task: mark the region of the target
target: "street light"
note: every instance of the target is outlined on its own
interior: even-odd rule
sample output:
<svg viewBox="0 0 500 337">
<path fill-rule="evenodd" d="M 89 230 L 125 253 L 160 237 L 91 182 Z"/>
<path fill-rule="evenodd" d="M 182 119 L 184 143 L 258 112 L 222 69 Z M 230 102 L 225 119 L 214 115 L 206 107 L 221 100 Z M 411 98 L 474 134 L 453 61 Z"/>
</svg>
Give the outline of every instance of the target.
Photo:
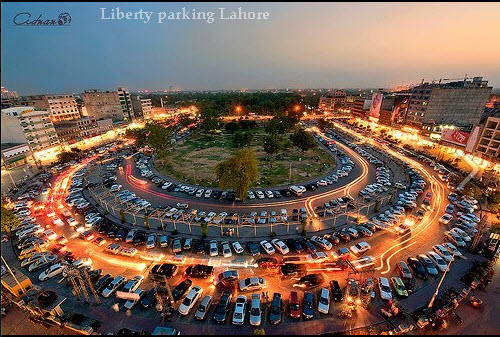
<svg viewBox="0 0 500 337">
<path fill-rule="evenodd" d="M 236 105 L 235 111 L 238 115 L 242 110 L 242 107 L 238 105 L 237 107 Z"/>
</svg>

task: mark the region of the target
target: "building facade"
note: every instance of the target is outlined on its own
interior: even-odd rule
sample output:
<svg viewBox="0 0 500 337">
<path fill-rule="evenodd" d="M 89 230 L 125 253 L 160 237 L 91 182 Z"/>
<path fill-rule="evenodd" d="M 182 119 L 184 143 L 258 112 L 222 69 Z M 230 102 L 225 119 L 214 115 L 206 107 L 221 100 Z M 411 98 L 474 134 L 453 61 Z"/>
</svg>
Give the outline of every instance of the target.
<svg viewBox="0 0 500 337">
<path fill-rule="evenodd" d="M 1 107 L 2 109 L 12 107 L 10 106 L 16 105 L 16 104 L 19 99 L 19 97 L 16 91 L 10 91 L 6 88 L 2 86 L 1 89 Z"/>
<path fill-rule="evenodd" d="M 59 141 L 52 121 L 50 112 L 32 107 L 14 107 L 1 110 L 1 143 L 16 143 L 20 144 L 25 143 L 29 145 L 30 149 L 34 152 L 46 149 L 59 144 Z"/>
<path fill-rule="evenodd" d="M 145 98 L 140 97 L 142 96 L 136 95 L 132 95 L 131 100 L 132 98 L 132 103 L 134 114 L 136 118 L 144 118 L 150 115 L 152 111 L 152 103 L 151 99 Z"/>
<path fill-rule="evenodd" d="M 475 150 L 475 155 L 482 158 L 495 163 L 500 163 L 500 115 L 488 117 L 481 131 Z"/>
<path fill-rule="evenodd" d="M 10 169 L 19 166 L 21 166 L 33 160 L 32 152 L 30 148 L 26 143 L 22 144 L 6 143 L 1 143 L 1 163 L 2 169 Z"/>
<path fill-rule="evenodd" d="M 75 120 L 58 122 L 54 124 L 56 132 L 61 143 L 70 144 L 74 143 L 88 137 L 92 137 L 101 134 L 97 122 L 87 117 L 86 117 Z"/>
<path fill-rule="evenodd" d="M 40 109 L 43 109 L 50 112 L 52 121 L 56 122 L 60 121 L 77 119 L 81 117 L 75 98 L 72 94 L 57 94 L 53 95 L 37 95 L 27 96 L 25 100 L 28 106 L 33 106 Z"/>
<path fill-rule="evenodd" d="M 120 102 L 119 96 L 117 92 L 104 91 L 92 90 L 86 90 L 82 95 L 82 96 L 87 112 L 89 118 L 97 120 L 104 119 L 111 119 L 116 122 L 123 121 L 124 119 L 124 114 L 122 106 Z"/>
<path fill-rule="evenodd" d="M 456 82 L 442 83 L 423 83 L 415 87 L 411 91 L 411 96 L 409 105 L 405 120 L 405 124 L 421 129 L 429 131 L 433 131 L 436 126 L 443 125 L 448 125 L 460 127 L 471 130 L 473 125 L 479 124 L 486 103 L 490 95 L 492 88 L 488 86 L 488 82 L 482 80 L 482 77 L 475 77 L 471 80 L 465 80 Z"/>
<path fill-rule="evenodd" d="M 345 108 L 347 95 L 345 90 L 335 90 L 333 94 L 331 94 L 324 96 L 320 97 L 319 104 L 318 108 L 323 111 L 327 111 L 331 112 L 336 111 L 336 110 L 341 108 Z"/>
<path fill-rule="evenodd" d="M 122 108 L 123 115 L 125 120 L 131 121 L 134 117 L 134 111 L 132 103 L 131 95 L 130 94 L 125 88 L 121 87 L 119 87 L 117 92 Z"/>
</svg>

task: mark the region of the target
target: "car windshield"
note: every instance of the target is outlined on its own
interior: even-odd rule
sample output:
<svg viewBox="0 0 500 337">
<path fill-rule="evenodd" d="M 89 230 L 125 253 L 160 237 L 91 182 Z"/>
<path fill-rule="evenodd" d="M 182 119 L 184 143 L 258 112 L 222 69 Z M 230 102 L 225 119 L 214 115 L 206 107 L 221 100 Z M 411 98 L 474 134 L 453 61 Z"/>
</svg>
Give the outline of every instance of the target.
<svg viewBox="0 0 500 337">
<path fill-rule="evenodd" d="M 235 319 L 241 319 L 242 318 L 242 314 L 240 313 L 235 313 L 234 316 Z"/>
<path fill-rule="evenodd" d="M 256 307 L 255 307 L 251 309 L 251 314 L 252 316 L 256 316 L 260 315 L 260 308 Z"/>
<path fill-rule="evenodd" d="M 324 297 L 321 297 L 319 301 L 321 304 L 327 305 L 328 303 L 328 299 Z"/>
<path fill-rule="evenodd" d="M 390 287 L 386 286 L 387 285 L 382 285 L 381 287 L 384 292 L 389 292 L 391 291 Z"/>
<path fill-rule="evenodd" d="M 188 306 L 191 304 L 191 299 L 187 297 L 186 297 L 182 303 L 183 305 Z"/>
</svg>

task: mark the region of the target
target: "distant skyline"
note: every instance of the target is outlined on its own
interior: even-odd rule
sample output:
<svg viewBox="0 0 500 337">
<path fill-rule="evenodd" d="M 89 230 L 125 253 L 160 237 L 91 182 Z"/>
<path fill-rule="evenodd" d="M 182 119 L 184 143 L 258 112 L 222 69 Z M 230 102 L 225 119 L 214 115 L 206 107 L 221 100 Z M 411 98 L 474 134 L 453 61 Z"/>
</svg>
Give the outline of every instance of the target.
<svg viewBox="0 0 500 337">
<path fill-rule="evenodd" d="M 22 95 L 46 93 L 80 93 L 87 89 L 115 90 L 120 85 L 131 91 L 167 89 L 171 86 L 183 90 L 220 90 L 297 88 L 387 88 L 443 78 L 457 78 L 481 76 L 495 88 L 500 88 L 500 46 L 498 42 L 500 3 L 194 3 L 1 3 L 1 85 Z M 241 7 L 243 11 L 269 12 L 268 20 L 216 20 L 212 23 L 202 20 L 168 20 L 158 23 L 157 12 L 181 12 L 183 7 L 190 13 L 215 13 L 218 17 L 222 6 L 227 14 Z M 30 12 L 33 18 L 51 19 L 66 11 L 71 17 L 70 25 L 50 27 L 16 26 L 12 19 L 21 12 Z M 154 12 L 148 24 L 140 20 L 101 20 L 103 7 L 108 18 L 118 6 L 121 12 Z"/>
</svg>

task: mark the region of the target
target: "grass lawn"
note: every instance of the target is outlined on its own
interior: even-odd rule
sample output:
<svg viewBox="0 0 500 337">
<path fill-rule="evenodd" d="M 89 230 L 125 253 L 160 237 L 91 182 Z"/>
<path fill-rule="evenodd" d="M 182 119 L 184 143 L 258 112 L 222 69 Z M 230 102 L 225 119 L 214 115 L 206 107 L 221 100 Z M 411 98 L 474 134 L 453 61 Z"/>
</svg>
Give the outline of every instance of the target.
<svg viewBox="0 0 500 337">
<path fill-rule="evenodd" d="M 174 151 L 167 156 L 161 163 L 157 160 L 155 164 L 160 171 L 180 181 L 203 186 L 216 187 L 217 185 L 214 169 L 218 163 L 230 157 L 237 148 L 233 143 L 232 134 L 209 134 L 198 132 L 190 135 L 185 141 L 176 145 Z M 293 184 L 305 181 L 313 177 L 318 177 L 334 168 L 335 162 L 331 156 L 319 147 L 315 148 L 304 153 L 293 147 L 275 156 L 268 157 L 262 147 L 263 140 L 266 135 L 262 125 L 251 130 L 254 136 L 250 147 L 256 150 L 259 163 L 259 179 L 255 187 L 264 187 L 285 185 L 289 184 L 290 168 L 291 170 L 291 183 Z"/>
</svg>

